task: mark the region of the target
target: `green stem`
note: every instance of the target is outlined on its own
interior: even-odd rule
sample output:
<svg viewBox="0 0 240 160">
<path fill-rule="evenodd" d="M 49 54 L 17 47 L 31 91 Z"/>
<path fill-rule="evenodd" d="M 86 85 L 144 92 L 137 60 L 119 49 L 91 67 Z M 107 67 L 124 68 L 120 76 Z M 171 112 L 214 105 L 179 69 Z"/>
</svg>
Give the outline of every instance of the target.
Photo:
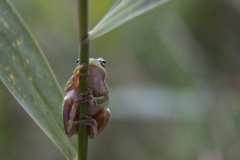
<svg viewBox="0 0 240 160">
<path fill-rule="evenodd" d="M 83 73 L 87 73 L 89 64 L 89 50 L 88 31 L 88 0 L 79 0 L 79 25 L 80 51 L 80 64 L 86 63 L 87 67 L 82 69 L 80 72 Z M 81 160 L 87 160 L 87 156 L 88 140 L 87 126 L 85 125 L 80 125 L 78 131 L 78 159 Z M 80 93 L 85 91 L 88 90 L 89 85 L 88 78 L 87 76 L 80 78 L 79 87 L 79 89 Z M 79 106 L 79 120 L 81 120 L 85 118 L 81 115 L 88 115 L 88 103 L 85 103 Z"/>
</svg>

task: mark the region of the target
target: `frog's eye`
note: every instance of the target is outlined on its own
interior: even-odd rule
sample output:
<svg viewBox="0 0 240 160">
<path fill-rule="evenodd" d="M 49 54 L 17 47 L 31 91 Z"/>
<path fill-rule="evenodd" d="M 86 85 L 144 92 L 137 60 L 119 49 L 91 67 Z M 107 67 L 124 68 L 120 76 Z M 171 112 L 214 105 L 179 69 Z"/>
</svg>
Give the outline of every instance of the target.
<svg viewBox="0 0 240 160">
<path fill-rule="evenodd" d="M 105 67 L 106 67 L 106 61 L 104 60 L 102 60 L 101 63 L 102 66 Z"/>
<path fill-rule="evenodd" d="M 79 65 L 79 59 L 76 60 L 76 65 Z"/>
</svg>

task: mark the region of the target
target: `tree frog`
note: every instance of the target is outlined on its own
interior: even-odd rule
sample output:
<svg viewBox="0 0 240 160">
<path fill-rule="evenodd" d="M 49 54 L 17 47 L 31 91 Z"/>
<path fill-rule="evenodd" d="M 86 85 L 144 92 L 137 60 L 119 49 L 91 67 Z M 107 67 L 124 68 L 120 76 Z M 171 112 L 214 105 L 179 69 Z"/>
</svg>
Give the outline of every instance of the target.
<svg viewBox="0 0 240 160">
<path fill-rule="evenodd" d="M 107 84 L 106 79 L 107 74 L 105 69 L 106 65 L 106 61 L 102 58 L 95 59 L 90 57 L 89 62 L 89 70 L 88 74 L 80 73 L 80 70 L 87 66 L 84 64 L 80 65 L 77 59 L 77 65 L 71 77 L 68 81 L 64 90 L 66 92 L 66 96 L 64 97 L 62 114 L 63 116 L 63 123 L 66 134 L 70 137 L 78 132 L 78 125 L 88 125 L 88 137 L 93 138 L 105 128 L 108 122 L 110 115 L 110 110 L 107 108 L 109 99 L 108 96 L 108 88 Z M 85 119 L 79 121 L 78 118 L 79 117 L 78 108 L 79 104 L 89 102 L 89 115 L 84 115 Z M 79 77 L 88 75 L 89 85 L 89 90 L 79 94 Z"/>
</svg>

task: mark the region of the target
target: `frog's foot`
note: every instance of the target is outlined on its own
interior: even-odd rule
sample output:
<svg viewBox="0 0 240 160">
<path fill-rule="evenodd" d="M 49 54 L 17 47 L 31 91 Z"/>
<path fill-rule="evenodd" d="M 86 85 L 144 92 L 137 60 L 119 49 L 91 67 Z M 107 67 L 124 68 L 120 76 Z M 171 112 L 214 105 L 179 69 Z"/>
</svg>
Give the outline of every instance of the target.
<svg viewBox="0 0 240 160">
<path fill-rule="evenodd" d="M 73 80 L 77 79 L 81 76 L 89 76 L 90 74 L 89 70 L 87 73 L 80 73 L 81 69 L 85 68 L 86 66 L 87 68 L 87 64 L 86 63 L 82 63 L 84 64 L 78 65 L 77 66 L 73 73 Z"/>
<path fill-rule="evenodd" d="M 79 79 L 79 77 L 87 76 L 91 75 L 90 74 L 89 70 L 87 73 L 77 73 L 73 75 L 73 81 L 75 81 Z"/>
<path fill-rule="evenodd" d="M 88 91 L 83 92 L 78 94 L 77 99 L 77 103 L 81 104 L 84 103 L 88 102 L 90 105 L 96 105 L 95 99 L 94 98 L 92 94 L 92 92 L 89 88 Z"/>
<path fill-rule="evenodd" d="M 93 96 L 92 95 L 88 95 L 84 97 L 83 98 L 81 102 L 81 104 L 84 103 L 88 102 L 90 105 L 95 106 L 96 106 L 96 103 Z"/>
<path fill-rule="evenodd" d="M 84 63 L 80 65 L 79 66 L 79 61 L 77 61 L 77 66 L 75 70 L 74 69 L 74 73 L 77 71 L 81 70 L 83 68 L 87 67 L 87 65 L 88 64 Z"/>
<path fill-rule="evenodd" d="M 85 119 L 79 121 L 75 121 L 69 120 L 70 121 L 74 124 L 83 125 L 87 125 L 91 127 L 98 127 L 97 121 L 94 119 L 86 115 L 83 115 L 83 116 Z"/>
<path fill-rule="evenodd" d="M 88 96 L 89 94 L 89 92 L 87 91 L 83 91 L 85 92 L 78 93 L 77 96 L 76 101 L 75 99 L 74 104 L 78 106 L 79 105 L 85 102 L 83 102 L 85 96 Z"/>
<path fill-rule="evenodd" d="M 89 95 L 89 91 L 83 91 L 85 92 L 78 93 L 77 98 L 80 102 L 81 101 L 83 97 L 84 96 L 85 96 Z"/>
</svg>

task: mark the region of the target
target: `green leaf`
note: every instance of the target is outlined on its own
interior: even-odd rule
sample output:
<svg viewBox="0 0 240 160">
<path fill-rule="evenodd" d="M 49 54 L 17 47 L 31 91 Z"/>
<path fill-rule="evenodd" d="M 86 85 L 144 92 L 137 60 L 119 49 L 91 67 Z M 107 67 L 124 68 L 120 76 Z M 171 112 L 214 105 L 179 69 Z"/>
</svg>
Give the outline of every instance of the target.
<svg viewBox="0 0 240 160">
<path fill-rule="evenodd" d="M 168 1 L 169 0 L 120 0 L 115 3 L 115 4 L 104 17 L 96 26 L 96 27 L 92 29 L 89 33 L 90 38 L 91 40 L 100 36 L 119 26 L 124 23 L 142 14 L 143 13 L 148 11 Z"/>
<path fill-rule="evenodd" d="M 2 0 L 0 2 L 0 78 L 5 85 L 20 104 L 42 129 L 63 153 L 68 159 L 74 159 L 77 155 L 77 137 L 69 138 L 67 137 L 63 129 L 61 112 L 62 106 L 63 94 L 47 61 L 36 42 L 21 18 L 13 7 L 8 1 Z M 25 132 L 23 129 L 18 132 Z"/>
</svg>

